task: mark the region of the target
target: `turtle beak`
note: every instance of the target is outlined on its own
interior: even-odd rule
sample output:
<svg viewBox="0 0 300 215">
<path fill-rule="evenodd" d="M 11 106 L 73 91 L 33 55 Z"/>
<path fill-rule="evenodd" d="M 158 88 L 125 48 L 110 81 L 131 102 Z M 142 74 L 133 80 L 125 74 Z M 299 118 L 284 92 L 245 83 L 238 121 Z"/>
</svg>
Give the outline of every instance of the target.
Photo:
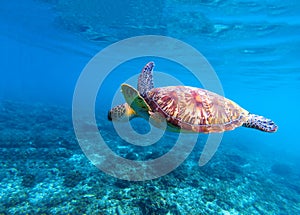
<svg viewBox="0 0 300 215">
<path fill-rule="evenodd" d="M 108 111 L 108 115 L 107 116 L 109 121 L 112 121 L 111 112 L 112 111 Z"/>
</svg>

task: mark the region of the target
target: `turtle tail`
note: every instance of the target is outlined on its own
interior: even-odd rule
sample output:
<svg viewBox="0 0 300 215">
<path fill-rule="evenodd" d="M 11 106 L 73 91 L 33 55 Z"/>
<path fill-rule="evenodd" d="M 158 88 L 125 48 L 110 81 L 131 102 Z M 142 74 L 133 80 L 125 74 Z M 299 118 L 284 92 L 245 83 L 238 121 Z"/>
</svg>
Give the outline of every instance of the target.
<svg viewBox="0 0 300 215">
<path fill-rule="evenodd" d="M 144 97 L 145 97 L 147 92 L 154 88 L 153 78 L 153 74 L 152 74 L 154 66 L 155 66 L 154 62 L 148 62 L 144 67 L 141 72 L 138 79 L 138 90 L 141 96 Z"/>
<path fill-rule="evenodd" d="M 248 116 L 248 120 L 242 125 L 245 127 L 253 128 L 266 132 L 276 132 L 278 128 L 278 127 L 273 121 L 262 116 L 257 115 L 253 114 L 249 114 Z"/>
</svg>

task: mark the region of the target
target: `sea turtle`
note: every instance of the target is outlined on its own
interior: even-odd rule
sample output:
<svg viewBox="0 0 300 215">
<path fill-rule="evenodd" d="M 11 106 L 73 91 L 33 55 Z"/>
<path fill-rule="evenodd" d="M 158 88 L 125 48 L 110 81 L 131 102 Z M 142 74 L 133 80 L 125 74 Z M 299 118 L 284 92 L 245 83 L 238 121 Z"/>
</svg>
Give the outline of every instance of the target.
<svg viewBox="0 0 300 215">
<path fill-rule="evenodd" d="M 135 117 L 142 117 L 150 121 L 155 127 L 161 127 L 162 123 L 166 121 L 168 130 L 179 132 L 196 132 L 207 133 L 229 131 L 241 126 L 258 129 L 265 132 L 275 132 L 278 127 L 273 121 L 262 116 L 251 114 L 234 102 L 217 94 L 204 89 L 186 86 L 170 86 L 158 88 L 154 88 L 152 71 L 153 73 L 154 63 L 150 62 L 145 65 L 140 74 L 138 81 L 138 90 L 127 84 L 121 84 L 122 92 L 127 103 L 119 105 L 111 109 L 108 114 L 108 119 L 111 120 L 121 121 Z"/>
</svg>

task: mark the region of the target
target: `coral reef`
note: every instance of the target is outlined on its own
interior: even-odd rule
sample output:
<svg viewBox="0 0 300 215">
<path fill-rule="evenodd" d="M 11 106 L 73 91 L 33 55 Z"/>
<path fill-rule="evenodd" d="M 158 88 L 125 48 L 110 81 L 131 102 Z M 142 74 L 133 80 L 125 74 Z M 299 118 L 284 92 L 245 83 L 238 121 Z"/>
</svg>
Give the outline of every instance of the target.
<svg viewBox="0 0 300 215">
<path fill-rule="evenodd" d="M 271 172 L 278 175 L 283 176 L 287 176 L 291 174 L 292 173 L 292 169 L 289 165 L 282 163 L 276 163 L 272 165 L 271 168 Z"/>
<path fill-rule="evenodd" d="M 1 165 L 0 174 L 0 214 L 109 214 L 144 215 L 153 214 L 157 215 L 164 214 L 177 215 L 182 214 L 299 214 L 300 208 L 300 178 L 290 165 L 248 152 L 244 147 L 235 147 L 223 144 L 210 162 L 202 168 L 198 166 L 199 153 L 201 149 L 196 148 L 185 162 L 172 172 L 160 178 L 154 180 L 141 182 L 133 182 L 116 179 L 98 170 L 85 156 L 78 145 L 74 135 L 70 115 L 70 111 L 62 108 L 12 102 L 5 102 L 1 104 L 0 121 L 0 161 Z M 174 140 L 170 134 L 162 138 L 161 142 L 144 150 L 128 145 L 122 140 L 112 135 L 111 126 L 100 121 L 99 126 L 104 137 L 109 140 L 111 149 L 124 157 L 135 160 L 142 160 L 153 159 L 165 153 L 173 146 Z"/>
<path fill-rule="evenodd" d="M 26 174 L 22 176 L 22 185 L 25 187 L 33 187 L 35 183 L 35 176 L 31 174 Z"/>
<path fill-rule="evenodd" d="M 82 174 L 78 171 L 71 171 L 73 172 L 68 172 L 64 177 L 63 184 L 64 186 L 72 188 L 73 187 L 74 187 L 81 182 L 84 178 Z"/>
</svg>

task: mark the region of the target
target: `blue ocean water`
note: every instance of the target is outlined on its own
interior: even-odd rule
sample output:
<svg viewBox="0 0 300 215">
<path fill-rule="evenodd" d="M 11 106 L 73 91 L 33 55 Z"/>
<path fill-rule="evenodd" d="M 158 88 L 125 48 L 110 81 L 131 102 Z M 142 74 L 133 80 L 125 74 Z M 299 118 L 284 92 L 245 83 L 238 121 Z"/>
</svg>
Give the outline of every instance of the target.
<svg viewBox="0 0 300 215">
<path fill-rule="evenodd" d="M 298 1 L 256 0 L 242 1 L 238 0 L 172 1 L 102 1 L 37 0 L 19 1 L 14 0 L 1 3 L 0 12 L 1 73 L 0 86 L 0 141 L 1 147 L 0 214 L 193 214 L 300 214 L 300 168 L 298 124 L 300 120 L 299 110 L 300 104 L 300 50 L 300 5 Z M 143 35 L 159 35 L 173 37 L 191 45 L 205 56 L 217 74 L 226 96 L 250 111 L 270 118 L 278 124 L 279 128 L 275 134 L 264 133 L 253 129 L 241 128 L 225 133 L 218 151 L 206 166 L 198 167 L 198 161 L 206 135 L 201 135 L 192 153 L 182 165 L 172 172 L 158 179 L 142 182 L 130 182 L 117 179 L 102 172 L 90 163 L 81 150 L 74 134 L 72 123 L 72 99 L 77 80 L 85 67 L 95 54 L 112 44 L 126 38 Z M 156 61 L 156 70 L 172 75 L 187 85 L 200 85 L 186 69 L 172 62 L 154 57 L 142 57 L 127 62 L 114 69 L 100 88 L 96 104 L 97 123 L 100 131 L 111 144 L 111 148 L 125 158 L 136 160 L 144 160 L 158 157 L 170 149 L 177 135 L 168 133 L 157 144 L 142 150 L 131 146 L 117 136 L 111 123 L 107 121 L 107 111 L 111 108 L 112 98 L 124 81 L 139 73 L 144 64 L 151 60 Z M 141 133 L 147 133 L 147 122 L 136 120 L 131 123 Z"/>
</svg>

